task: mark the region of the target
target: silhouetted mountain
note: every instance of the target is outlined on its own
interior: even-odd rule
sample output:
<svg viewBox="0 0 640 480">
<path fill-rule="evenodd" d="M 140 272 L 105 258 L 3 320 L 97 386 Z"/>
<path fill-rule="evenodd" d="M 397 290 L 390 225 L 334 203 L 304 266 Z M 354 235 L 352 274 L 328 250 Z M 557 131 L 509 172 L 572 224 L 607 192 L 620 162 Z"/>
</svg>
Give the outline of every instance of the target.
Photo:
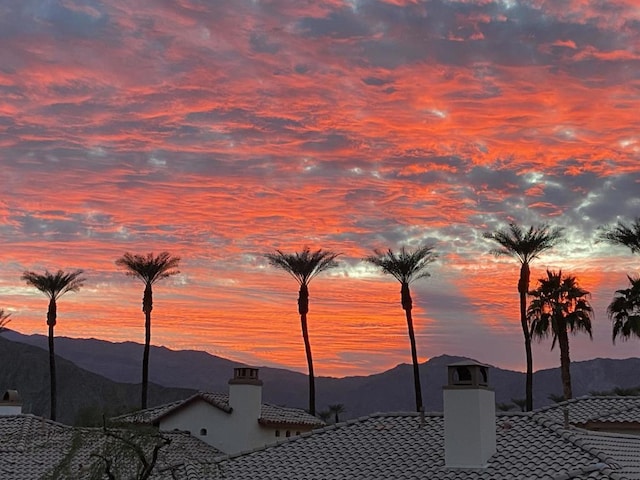
<svg viewBox="0 0 640 480">
<path fill-rule="evenodd" d="M 119 412 L 130 411 L 139 407 L 141 390 L 139 385 L 115 382 L 100 375 L 85 370 L 66 359 L 56 356 L 56 366 L 58 385 L 58 422 L 72 425 L 81 422 L 99 422 L 102 414 L 111 415 Z M 0 337 L 0 394 L 9 389 L 17 389 L 23 399 L 23 412 L 49 417 L 50 403 L 49 359 L 47 351 L 37 347 Z M 156 405 L 184 398 L 192 394 L 195 390 L 167 387 L 149 384 L 149 405 Z"/>
<path fill-rule="evenodd" d="M 343 403 L 347 410 L 343 418 L 351 418 L 379 411 L 410 411 L 414 409 L 412 365 L 402 364 L 384 372 L 367 376 L 354 376 L 341 378 L 317 377 L 316 384 L 318 410 L 323 410 L 330 404 Z M 238 363 L 200 351 L 175 351 L 162 347 L 152 346 L 150 356 L 150 380 L 160 385 L 218 392 L 227 392 L 229 379 Z M 143 345 L 131 342 L 115 343 L 93 339 L 76 339 L 56 337 L 56 352 L 79 367 L 119 382 L 139 383 Z M 640 367 L 640 358 L 622 360 L 600 359 L 572 363 L 573 390 L 576 396 L 586 395 L 591 391 L 610 390 L 615 387 L 633 387 L 640 384 L 637 372 Z M 263 401 L 272 403 L 302 408 L 307 406 L 307 375 L 298 372 L 261 366 L 260 375 L 264 382 Z M 464 358 L 442 355 L 420 365 L 425 406 L 428 411 L 442 411 L 442 386 L 446 384 L 446 366 Z M 512 398 L 524 398 L 524 373 L 493 367 L 490 373 L 490 385 L 496 390 L 496 402 L 510 403 Z M 537 408 L 551 403 L 548 395 L 562 392 L 559 369 L 537 371 L 534 376 L 534 403 Z M 9 339 L 47 349 L 47 337 L 40 335 L 24 335 L 10 331 L 2 334 Z M 43 388 L 48 387 L 48 365 L 45 358 L 38 367 Z M 138 402 L 139 387 L 129 386 L 132 390 L 130 404 L 135 406 Z M 0 387 L 10 388 L 4 377 L 0 375 Z M 43 397 L 43 405 L 48 405 L 48 394 Z"/>
</svg>

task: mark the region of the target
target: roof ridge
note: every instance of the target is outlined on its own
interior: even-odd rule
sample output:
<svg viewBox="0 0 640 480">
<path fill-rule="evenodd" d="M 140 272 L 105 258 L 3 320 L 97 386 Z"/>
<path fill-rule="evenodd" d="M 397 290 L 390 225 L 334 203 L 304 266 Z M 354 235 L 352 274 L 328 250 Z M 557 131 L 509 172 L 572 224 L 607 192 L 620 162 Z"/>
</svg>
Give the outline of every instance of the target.
<svg viewBox="0 0 640 480">
<path fill-rule="evenodd" d="M 604 452 L 600 450 L 595 446 L 587 445 L 585 440 L 579 434 L 580 429 L 573 427 L 566 428 L 554 421 L 550 418 L 543 415 L 539 416 L 533 415 L 532 420 L 544 428 L 545 428 L 565 441 L 570 443 L 596 458 L 601 463 L 606 464 L 609 469 L 614 470 L 621 468 L 614 460 Z M 575 477 L 564 477 L 560 476 L 557 480 L 573 478 Z M 577 472 L 574 476 L 578 475 Z"/>
</svg>

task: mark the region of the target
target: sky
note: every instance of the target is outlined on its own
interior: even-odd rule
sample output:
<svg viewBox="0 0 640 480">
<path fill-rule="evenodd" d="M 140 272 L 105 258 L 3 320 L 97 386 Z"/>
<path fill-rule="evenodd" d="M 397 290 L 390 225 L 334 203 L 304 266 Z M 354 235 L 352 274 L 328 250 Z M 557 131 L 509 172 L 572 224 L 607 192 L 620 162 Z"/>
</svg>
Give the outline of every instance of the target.
<svg viewBox="0 0 640 480">
<path fill-rule="evenodd" d="M 399 283 L 361 260 L 377 249 L 432 245 L 439 258 L 429 268 L 431 276 L 412 285 L 418 351 L 421 362 L 440 354 L 465 355 L 490 364 L 522 371 L 525 364 L 517 291 L 519 264 L 512 258 L 495 258 L 483 233 L 516 224 L 564 226 L 565 242 L 532 263 L 532 288 L 548 267 L 574 276 L 590 292 L 595 314 L 592 342 L 585 334 L 570 338 L 573 361 L 602 357 L 623 358 L 639 355 L 639 340 L 613 343 L 606 308 L 616 290 L 627 286 L 626 275 L 638 272 L 639 258 L 626 249 L 596 242 L 597 228 L 640 217 L 640 8 L 635 0 L 137 0 L 0 0 L 0 308 L 12 313 L 10 327 L 22 333 L 46 334 L 47 298 L 20 280 L 23 271 L 85 270 L 86 286 L 59 299 L 56 335 L 143 343 L 142 283 L 124 274 L 114 263 L 123 253 L 169 252 L 181 258 L 179 274 L 155 284 L 151 343 L 175 349 L 197 349 L 242 362 L 307 371 L 297 309 L 297 283 L 284 272 L 270 267 L 264 255 L 277 249 L 292 253 L 306 246 L 340 252 L 338 267 L 315 278 L 310 285 L 309 330 L 317 375 L 370 375 L 411 360 Z M 545 341 L 534 344 L 534 369 L 559 366 L 559 352 Z"/>
</svg>

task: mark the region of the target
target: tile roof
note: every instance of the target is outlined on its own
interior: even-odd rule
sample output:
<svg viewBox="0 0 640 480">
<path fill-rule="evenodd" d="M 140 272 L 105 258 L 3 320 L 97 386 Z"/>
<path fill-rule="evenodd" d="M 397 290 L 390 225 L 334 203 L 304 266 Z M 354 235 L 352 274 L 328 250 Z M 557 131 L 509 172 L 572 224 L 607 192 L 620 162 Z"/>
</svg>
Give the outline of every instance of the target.
<svg viewBox="0 0 640 480">
<path fill-rule="evenodd" d="M 259 478 L 267 480 L 308 479 L 342 480 L 423 479 L 469 480 L 482 479 L 515 479 L 530 478 L 554 480 L 585 479 L 619 479 L 640 480 L 640 436 L 591 432 L 575 428 L 564 429 L 563 404 L 531 413 L 503 413 L 496 417 L 496 451 L 484 469 L 458 469 L 446 467 L 444 463 L 444 418 L 442 414 L 427 414 L 422 422 L 420 415 L 412 413 L 376 414 L 330 426 L 250 452 L 217 458 L 218 470 L 213 474 L 215 479 L 244 480 Z M 598 418 L 635 410 L 634 401 L 621 397 L 571 401 L 570 410 L 579 419 Z"/>
<path fill-rule="evenodd" d="M 229 394 L 199 392 L 184 400 L 178 401 L 119 416 L 111 420 L 118 422 L 145 424 L 157 424 L 161 419 L 199 399 L 203 400 L 212 405 L 230 414 L 233 410 L 229 405 Z M 297 426 L 307 426 L 318 427 L 326 425 L 323 421 L 300 409 L 280 406 L 266 403 L 262 403 L 260 423 L 266 425 Z"/>
<path fill-rule="evenodd" d="M 266 403 L 262 404 L 261 415 L 259 422 L 266 425 L 279 425 L 323 427 L 326 423 L 316 417 L 309 414 L 303 410 L 295 408 L 284 407 Z"/>
<path fill-rule="evenodd" d="M 567 410 L 570 424 L 579 426 L 592 422 L 621 423 L 640 423 L 640 397 L 636 396 L 584 396 L 540 409 L 535 411 L 535 415 L 548 418 L 556 423 L 563 424 L 565 411 Z"/>
<path fill-rule="evenodd" d="M 141 465 L 140 461 L 132 456 L 132 451 L 122 448 L 123 440 L 137 434 L 137 445 L 142 445 L 147 459 L 159 434 L 142 435 L 140 429 L 108 429 L 106 434 L 102 428 L 75 428 L 31 415 L 1 415 L 0 420 L 0 479 L 27 480 L 51 478 L 58 479 L 80 479 L 97 478 L 91 476 L 95 468 L 103 467 L 99 456 L 106 455 L 116 459 L 114 469 L 123 468 L 127 473 Z M 192 480 L 210 477 L 210 470 L 218 468 L 209 461 L 221 452 L 185 432 L 173 431 L 160 434 L 170 443 L 160 448 L 156 465 L 151 478 L 155 480 L 175 479 Z"/>
</svg>

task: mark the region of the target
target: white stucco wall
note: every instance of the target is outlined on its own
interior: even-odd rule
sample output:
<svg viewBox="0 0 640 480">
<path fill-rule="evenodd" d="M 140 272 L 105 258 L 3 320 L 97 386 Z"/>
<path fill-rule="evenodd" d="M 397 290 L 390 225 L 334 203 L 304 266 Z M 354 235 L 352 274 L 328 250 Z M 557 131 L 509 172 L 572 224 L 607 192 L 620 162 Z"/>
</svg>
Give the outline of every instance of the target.
<svg viewBox="0 0 640 480">
<path fill-rule="evenodd" d="M 286 437 L 286 429 L 280 429 L 280 437 L 276 437 L 275 433 L 277 429 L 260 425 L 257 418 L 251 420 L 242 416 L 236 411 L 228 413 L 200 399 L 196 399 L 194 402 L 163 419 L 160 423 L 159 429 L 168 431 L 176 429 L 189 431 L 193 436 L 228 454 L 236 453 L 266 445 Z M 290 430 L 292 437 L 298 431 L 306 431 L 298 428 Z M 202 429 L 206 429 L 206 435 L 201 434 Z"/>
<path fill-rule="evenodd" d="M 15 405 L 17 404 L 0 404 L 0 415 L 17 415 L 22 414 L 22 406 L 21 404 Z"/>
</svg>

